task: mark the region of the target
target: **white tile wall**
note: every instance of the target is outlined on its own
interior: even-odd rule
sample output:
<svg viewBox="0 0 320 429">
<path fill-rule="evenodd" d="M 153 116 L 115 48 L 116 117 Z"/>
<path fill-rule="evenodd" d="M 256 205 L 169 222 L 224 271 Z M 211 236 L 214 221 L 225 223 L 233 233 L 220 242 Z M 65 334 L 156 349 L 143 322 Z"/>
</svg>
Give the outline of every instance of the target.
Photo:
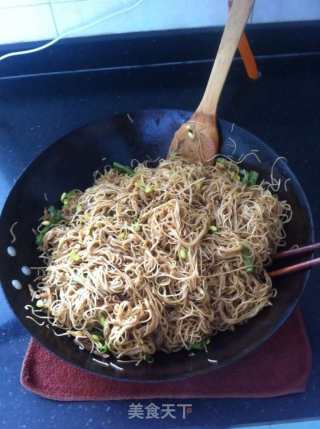
<svg viewBox="0 0 320 429">
<path fill-rule="evenodd" d="M 203 0 L 199 1 L 191 0 L 145 0 L 142 4 L 135 9 L 125 14 L 117 16 L 80 34 L 86 35 L 90 34 L 113 33 L 169 29 L 180 28 L 201 27 L 211 25 L 220 25 L 225 22 L 227 13 L 227 5 L 226 0 Z M 64 2 L 61 0 L 57 3 L 53 3 L 53 11 L 59 33 L 81 25 L 130 5 L 135 4 L 136 0 L 123 1 L 115 0 L 85 0 L 74 2 Z"/>
<path fill-rule="evenodd" d="M 48 0 L 0 0 L 0 8 L 14 8 L 18 6 L 32 6 L 40 4 L 48 3 Z"/>
<path fill-rule="evenodd" d="M 37 40 L 52 38 L 56 35 L 90 22 L 129 5 L 135 4 L 136 0 L 0 0 L 0 44 L 13 42 Z M 127 14 L 115 17 L 85 31 L 72 33 L 76 36 L 155 30 L 223 25 L 227 15 L 227 0 L 145 0 L 140 6 Z M 320 0 L 256 0 L 251 22 L 265 22 L 320 19 Z"/>
<path fill-rule="evenodd" d="M 45 4 L 30 7 L 26 6 L 21 6 L 16 8 L 12 7 L 0 8 L 0 43 L 9 43 L 23 41 L 30 41 L 48 39 L 54 38 L 57 34 L 49 5 Z"/>
<path fill-rule="evenodd" d="M 306 20 L 320 19 L 320 0 L 256 0 L 253 15 L 253 22 L 258 22 L 262 23 L 267 22 L 295 21 Z"/>
</svg>

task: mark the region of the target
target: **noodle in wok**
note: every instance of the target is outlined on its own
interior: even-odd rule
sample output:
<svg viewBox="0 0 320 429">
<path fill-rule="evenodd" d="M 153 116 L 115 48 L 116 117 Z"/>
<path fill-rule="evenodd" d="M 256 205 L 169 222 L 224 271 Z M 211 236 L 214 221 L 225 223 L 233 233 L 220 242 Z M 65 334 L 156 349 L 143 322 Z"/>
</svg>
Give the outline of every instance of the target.
<svg viewBox="0 0 320 429">
<path fill-rule="evenodd" d="M 32 291 L 32 299 L 36 306 L 34 313 L 46 320 L 55 329 L 60 328 L 64 334 L 73 336 L 77 344 L 99 355 L 113 354 L 119 359 L 146 360 L 158 350 L 173 352 L 182 349 L 203 349 L 211 337 L 220 331 L 229 330 L 253 317 L 271 302 L 276 293 L 265 267 L 271 260 L 278 247 L 285 244 L 284 224 L 291 219 L 291 209 L 287 202 L 279 200 L 267 186 L 257 184 L 257 173 L 241 169 L 236 163 L 220 158 L 210 165 L 193 164 L 173 156 L 168 160 L 162 160 L 156 169 L 140 164 L 134 169 L 110 169 L 96 179 L 94 185 L 83 192 L 73 191 L 62 196 L 62 211 L 46 210 L 42 222 L 39 245 L 45 265 L 40 271 L 36 289 Z"/>
</svg>

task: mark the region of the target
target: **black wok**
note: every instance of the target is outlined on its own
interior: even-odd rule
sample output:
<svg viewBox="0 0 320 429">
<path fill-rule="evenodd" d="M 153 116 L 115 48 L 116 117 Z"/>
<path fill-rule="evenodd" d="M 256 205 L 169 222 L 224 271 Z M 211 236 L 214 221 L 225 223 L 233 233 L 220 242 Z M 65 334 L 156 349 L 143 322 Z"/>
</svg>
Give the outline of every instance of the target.
<svg viewBox="0 0 320 429">
<path fill-rule="evenodd" d="M 144 363 L 139 366 L 128 364 L 124 365 L 125 370 L 120 372 L 111 367 L 104 367 L 94 362 L 88 352 L 79 350 L 73 343 L 71 339 L 54 336 L 50 330 L 39 326 L 25 316 L 30 313 L 23 308 L 31 301 L 27 285 L 32 282 L 32 277 L 25 276 L 21 271 L 21 266 L 38 267 L 40 263 L 32 229 L 36 226 L 45 206 L 58 204 L 60 196 L 63 192 L 76 188 L 84 189 L 93 182 L 93 172 L 115 161 L 128 165 L 132 159 L 144 160 L 165 157 L 175 131 L 190 117 L 191 113 L 177 110 L 151 110 L 113 116 L 74 131 L 49 147 L 26 169 L 13 188 L 2 211 L 0 219 L 0 279 L 6 297 L 14 312 L 33 337 L 49 350 L 72 364 L 104 376 L 116 378 L 120 380 L 147 382 L 183 378 L 223 367 L 239 360 L 269 338 L 288 318 L 297 304 L 309 276 L 308 272 L 302 272 L 275 280 L 274 284 L 279 293 L 272 306 L 265 309 L 257 316 L 231 333 L 221 333 L 216 336 L 208 347 L 208 354 L 201 351 L 190 357 L 183 351 L 169 355 L 158 353 L 153 364 Z M 297 179 L 286 163 L 281 160 L 276 164 L 274 171 L 275 177 L 289 178 L 288 191 L 281 187 L 280 198 L 288 200 L 292 206 L 294 215 L 291 223 L 287 225 L 288 246 L 295 244 L 303 245 L 313 241 L 313 222 L 308 201 Z M 257 149 L 262 163 L 258 163 L 254 157 L 248 158 L 245 164 L 259 172 L 261 177 L 270 177 L 270 169 L 278 155 L 260 140 L 246 131 L 225 121 L 219 121 L 221 148 L 221 152 L 237 158 L 253 149 Z M 18 222 L 14 230 L 18 240 L 14 244 L 17 253 L 15 257 L 8 255 L 7 250 L 11 240 L 10 228 L 14 222 Z M 22 289 L 18 290 L 11 285 L 13 280 L 21 281 Z M 208 362 L 208 358 L 218 360 L 216 364 Z M 48 202 L 45 201 L 44 195 L 48 196 Z"/>
</svg>

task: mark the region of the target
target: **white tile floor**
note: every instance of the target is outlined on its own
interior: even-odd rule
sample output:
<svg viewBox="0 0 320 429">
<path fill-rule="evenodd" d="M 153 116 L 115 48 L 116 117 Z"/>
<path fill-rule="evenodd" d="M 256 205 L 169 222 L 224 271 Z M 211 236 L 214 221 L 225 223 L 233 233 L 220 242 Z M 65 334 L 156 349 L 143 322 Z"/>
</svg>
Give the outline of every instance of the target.
<svg viewBox="0 0 320 429">
<path fill-rule="evenodd" d="M 68 30 L 73 29 L 124 7 L 134 4 L 138 0 L 0 0 L 0 44 L 14 42 L 49 39 Z M 85 31 L 74 33 L 74 35 L 86 35 L 120 33 L 126 32 L 211 26 L 216 25 L 221 25 L 225 22 L 227 13 L 227 0 L 144 0 L 142 4 L 129 13 L 115 17 Z M 320 19 L 320 0 L 256 0 L 255 6 L 252 17 L 252 22 L 265 22 L 316 19 Z"/>
</svg>

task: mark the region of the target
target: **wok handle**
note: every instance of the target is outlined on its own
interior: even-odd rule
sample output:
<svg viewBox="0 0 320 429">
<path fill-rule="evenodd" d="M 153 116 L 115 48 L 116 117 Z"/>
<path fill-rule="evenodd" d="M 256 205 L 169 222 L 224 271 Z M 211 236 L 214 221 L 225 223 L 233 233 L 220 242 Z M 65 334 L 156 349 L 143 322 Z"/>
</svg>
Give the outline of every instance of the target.
<svg viewBox="0 0 320 429">
<path fill-rule="evenodd" d="M 209 115 L 216 116 L 217 107 L 221 93 L 229 71 L 231 64 L 239 43 L 240 39 L 249 16 L 254 2 L 254 0 L 234 0 L 230 10 L 230 12 L 222 37 L 206 88 L 202 99 L 196 111 Z"/>
</svg>

